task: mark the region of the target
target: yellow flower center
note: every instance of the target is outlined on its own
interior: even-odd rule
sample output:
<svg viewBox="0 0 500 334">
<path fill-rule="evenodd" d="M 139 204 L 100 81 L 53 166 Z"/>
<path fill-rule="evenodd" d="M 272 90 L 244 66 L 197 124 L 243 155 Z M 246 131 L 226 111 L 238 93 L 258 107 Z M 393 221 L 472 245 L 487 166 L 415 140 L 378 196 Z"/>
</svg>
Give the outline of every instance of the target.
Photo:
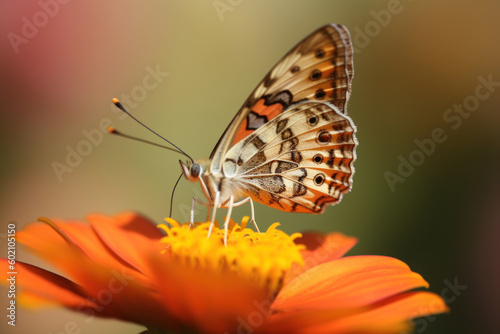
<svg viewBox="0 0 500 334">
<path fill-rule="evenodd" d="M 164 219 L 171 225 L 161 224 L 157 226 L 166 232 L 166 236 L 161 239 L 161 243 L 165 245 L 164 253 L 169 253 L 171 257 L 189 266 L 221 272 L 227 270 L 255 281 L 260 286 L 275 291 L 279 289 L 285 274 L 293 264 L 303 265 L 303 260 L 300 251 L 306 247 L 294 243 L 295 239 L 301 237 L 300 232 L 289 235 L 277 229 L 280 224 L 276 223 L 270 226 L 266 232 L 258 233 L 246 227 L 249 217 L 244 217 L 240 225 L 231 220 L 229 225 L 227 239 L 227 246 L 224 246 L 224 228 L 220 229 L 216 222 L 211 234 L 207 237 L 211 222 L 203 223 L 197 223 L 191 227 L 189 223 L 181 224 L 170 218 Z"/>
</svg>

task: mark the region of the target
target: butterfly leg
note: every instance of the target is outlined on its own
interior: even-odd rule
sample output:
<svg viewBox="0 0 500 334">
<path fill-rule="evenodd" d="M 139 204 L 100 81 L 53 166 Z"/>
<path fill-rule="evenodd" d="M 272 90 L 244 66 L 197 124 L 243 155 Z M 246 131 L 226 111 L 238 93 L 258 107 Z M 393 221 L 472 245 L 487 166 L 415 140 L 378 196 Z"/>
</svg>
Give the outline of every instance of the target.
<svg viewBox="0 0 500 334">
<path fill-rule="evenodd" d="M 213 210 L 211 222 L 208 233 L 207 238 L 207 240 L 212 231 L 214 224 L 215 224 L 216 210 L 219 205 L 220 197 L 220 193 L 221 192 L 217 191 L 215 197 L 214 206 L 213 204 L 214 209 Z"/>
<path fill-rule="evenodd" d="M 194 224 L 194 206 L 196 199 L 194 196 L 192 199 L 192 202 L 190 216 L 190 229 Z"/>
<path fill-rule="evenodd" d="M 228 207 L 228 211 L 224 225 L 225 232 L 224 237 L 224 245 L 227 246 L 227 240 L 228 228 L 231 215 L 234 204 L 234 197 L 232 196 L 230 196 L 229 202 L 227 206 Z"/>
<path fill-rule="evenodd" d="M 260 231 L 257 224 L 255 220 L 254 207 L 253 201 L 249 196 L 248 198 L 250 202 L 251 210 L 251 215 L 252 221 L 255 227 L 257 232 L 260 233 Z"/>
<path fill-rule="evenodd" d="M 207 222 L 209 217 L 208 215 L 210 211 L 210 204 L 204 203 L 196 198 L 197 197 L 193 197 L 192 202 L 191 210 L 190 221 L 190 226 L 193 226 L 194 224 L 194 205 L 195 201 L 204 206 L 208 207 Z"/>
<path fill-rule="evenodd" d="M 207 215 L 206 220 L 208 223 L 210 215 L 211 206 L 207 206 Z"/>
<path fill-rule="evenodd" d="M 260 231 L 257 225 L 255 220 L 254 207 L 253 200 L 249 197 L 246 198 L 234 204 L 235 207 L 243 204 L 249 201 L 250 202 L 251 210 L 251 219 L 255 227 L 257 232 L 260 233 Z"/>
</svg>

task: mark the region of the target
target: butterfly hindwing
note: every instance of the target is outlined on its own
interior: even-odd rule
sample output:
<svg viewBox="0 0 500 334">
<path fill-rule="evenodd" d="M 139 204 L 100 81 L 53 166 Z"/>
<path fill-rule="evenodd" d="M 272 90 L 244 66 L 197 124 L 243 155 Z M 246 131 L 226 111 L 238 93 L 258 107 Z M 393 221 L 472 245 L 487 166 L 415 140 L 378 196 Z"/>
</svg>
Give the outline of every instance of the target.
<svg viewBox="0 0 500 334">
<path fill-rule="evenodd" d="M 351 189 L 354 170 L 352 164 L 355 158 L 355 149 L 357 142 L 355 135 L 355 127 L 349 117 L 342 114 L 336 106 L 326 103 L 313 101 L 295 104 L 239 142 L 227 153 L 223 166 L 225 174 L 233 179 L 237 188 L 253 199 L 264 204 L 284 211 L 297 212 L 319 213 L 323 212 L 327 204 L 333 204 L 341 200 L 342 195 Z"/>
<path fill-rule="evenodd" d="M 231 147 L 243 140 L 255 131 L 281 114 L 292 104 L 300 101 L 313 100 L 328 102 L 336 106 L 341 114 L 346 114 L 346 107 L 350 94 L 353 74 L 352 57 L 352 48 L 348 31 L 343 25 L 332 24 L 323 27 L 314 32 L 298 44 L 283 57 L 266 76 L 249 97 L 235 116 L 219 140 L 210 157 L 212 159 L 211 168 L 212 172 L 216 173 L 221 171 L 224 157 Z"/>
</svg>

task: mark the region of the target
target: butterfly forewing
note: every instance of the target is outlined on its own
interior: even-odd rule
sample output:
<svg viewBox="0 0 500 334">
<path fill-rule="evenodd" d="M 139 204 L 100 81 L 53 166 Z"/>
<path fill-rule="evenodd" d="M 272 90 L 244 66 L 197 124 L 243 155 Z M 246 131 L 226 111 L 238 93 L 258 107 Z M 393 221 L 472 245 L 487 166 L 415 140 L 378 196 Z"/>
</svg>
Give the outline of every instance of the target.
<svg viewBox="0 0 500 334">
<path fill-rule="evenodd" d="M 279 210 L 294 212 L 322 213 L 327 205 L 336 203 L 352 188 L 353 165 L 357 143 L 354 124 L 346 114 L 346 105 L 350 96 L 353 73 L 351 41 L 347 29 L 340 25 L 333 24 L 322 27 L 307 37 L 286 54 L 270 71 L 252 93 L 230 123 L 211 154 L 210 161 L 196 163 L 204 168 L 199 180 L 210 205 L 230 207 L 244 203 L 249 198 Z M 190 175 L 187 166 L 184 173 Z"/>
<path fill-rule="evenodd" d="M 235 145 L 259 128 L 287 110 L 291 104 L 306 100 L 313 100 L 329 102 L 336 106 L 341 113 L 346 114 L 346 105 L 350 95 L 351 83 L 353 75 L 352 56 L 352 48 L 348 31 L 343 25 L 331 24 L 319 29 L 307 37 L 285 55 L 266 76 L 252 93 L 233 119 L 211 154 L 211 172 L 216 173 L 221 172 L 225 154 Z"/>
</svg>

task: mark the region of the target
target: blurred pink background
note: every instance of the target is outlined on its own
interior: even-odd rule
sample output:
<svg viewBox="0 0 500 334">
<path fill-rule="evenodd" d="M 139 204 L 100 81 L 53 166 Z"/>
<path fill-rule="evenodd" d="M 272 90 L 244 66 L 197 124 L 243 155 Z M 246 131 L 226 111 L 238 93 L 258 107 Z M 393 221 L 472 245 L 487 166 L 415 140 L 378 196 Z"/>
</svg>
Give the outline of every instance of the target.
<svg viewBox="0 0 500 334">
<path fill-rule="evenodd" d="M 100 124 L 109 122 L 125 133 L 155 140 L 151 134 L 117 112 L 110 101 L 114 96 L 126 102 L 130 110 L 144 122 L 197 158 L 207 158 L 222 132 L 252 90 L 282 55 L 309 33 L 327 23 L 342 23 L 350 29 L 356 51 L 354 59 L 355 75 L 348 111 L 358 127 L 359 149 L 353 191 L 339 204 L 319 216 L 283 213 L 257 204 L 257 220 L 264 229 L 277 220 L 288 233 L 304 230 L 339 231 L 361 239 L 351 254 L 381 254 L 400 258 L 430 282 L 430 290 L 439 293 L 454 281 L 465 287 L 450 304 L 451 314 L 418 322 L 417 333 L 446 333 L 495 332 L 498 309 L 499 254 L 500 148 L 500 47 L 498 40 L 500 2 L 489 0 L 471 1 L 373 1 L 362 3 L 334 1 L 222 1 L 232 9 L 222 13 L 215 10 L 216 1 L 192 2 L 168 1 L 67 1 L 44 0 L 38 1 L 3 1 L 0 5 L 1 30 L 0 57 L 1 164 L 0 169 L 0 256 L 5 257 L 7 223 L 16 222 L 18 229 L 39 216 L 81 218 L 91 212 L 115 213 L 126 210 L 138 210 L 158 222 L 168 215 L 171 189 L 180 172 L 177 154 L 112 136 L 100 131 Z M 0 323 L 1 333 L 61 333 L 68 322 L 75 321 L 83 333 L 140 333 L 141 326 L 96 318 L 88 324 L 81 315 L 56 308 L 37 312 L 18 309 L 17 327 L 8 326 L 4 318 Z M 416 141 L 429 139 L 436 128 L 442 128 L 446 137 L 402 182 L 388 184 L 387 172 L 397 175 L 401 158 L 407 160 L 418 155 Z M 198 185 L 181 181 L 174 200 L 174 218 L 185 221 L 192 196 L 200 193 Z M 44 266 L 41 262 L 20 248 L 17 259 Z M 462 116 L 448 109 L 464 103 L 471 111 Z M 233 213 L 236 220 L 250 213 L 246 205 Z M 6 294 L 4 287 L 0 291 L 0 309 L 5 310 Z M 80 159 L 67 160 L 70 151 L 82 152 Z M 85 147 L 90 132 L 95 143 Z M 484 95 L 490 93 L 483 99 L 477 98 L 477 89 Z M 53 166 L 67 166 L 64 173 Z M 494 82 L 485 88 L 484 80 Z"/>
</svg>

